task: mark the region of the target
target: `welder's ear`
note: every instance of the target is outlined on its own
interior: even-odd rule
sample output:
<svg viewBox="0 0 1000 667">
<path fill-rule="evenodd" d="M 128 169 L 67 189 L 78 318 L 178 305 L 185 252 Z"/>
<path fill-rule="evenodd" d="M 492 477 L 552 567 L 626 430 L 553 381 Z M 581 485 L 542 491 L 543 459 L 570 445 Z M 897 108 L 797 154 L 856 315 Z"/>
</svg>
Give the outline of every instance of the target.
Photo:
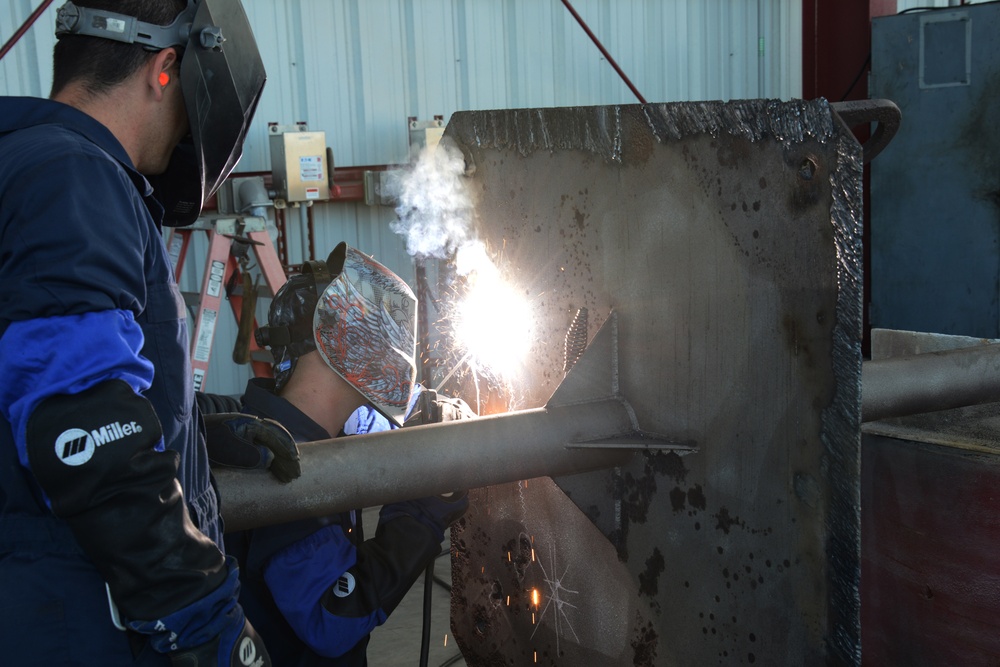
<svg viewBox="0 0 1000 667">
<path fill-rule="evenodd" d="M 179 60 L 177 50 L 171 47 L 157 52 L 144 68 L 144 81 L 154 95 L 157 100 L 161 99 L 166 88 L 171 85 L 177 85 L 176 77 L 179 73 Z"/>
</svg>

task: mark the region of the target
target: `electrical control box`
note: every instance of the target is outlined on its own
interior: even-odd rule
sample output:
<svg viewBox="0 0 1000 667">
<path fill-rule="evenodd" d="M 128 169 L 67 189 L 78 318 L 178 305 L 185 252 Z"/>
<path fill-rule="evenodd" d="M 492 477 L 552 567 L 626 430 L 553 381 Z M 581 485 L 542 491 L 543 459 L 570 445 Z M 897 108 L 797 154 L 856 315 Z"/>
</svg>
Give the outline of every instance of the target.
<svg viewBox="0 0 1000 667">
<path fill-rule="evenodd" d="M 444 134 L 444 123 L 443 116 L 437 115 L 430 121 L 421 121 L 412 116 L 408 120 L 408 125 L 411 161 L 416 160 L 419 156 L 420 151 L 426 148 L 435 149 Z"/>
<path fill-rule="evenodd" d="M 308 131 L 305 122 L 292 125 L 270 124 L 269 137 L 272 168 L 272 186 L 275 203 L 279 207 L 286 203 L 305 203 L 330 200 L 330 168 L 325 133 L 320 131 Z"/>
</svg>

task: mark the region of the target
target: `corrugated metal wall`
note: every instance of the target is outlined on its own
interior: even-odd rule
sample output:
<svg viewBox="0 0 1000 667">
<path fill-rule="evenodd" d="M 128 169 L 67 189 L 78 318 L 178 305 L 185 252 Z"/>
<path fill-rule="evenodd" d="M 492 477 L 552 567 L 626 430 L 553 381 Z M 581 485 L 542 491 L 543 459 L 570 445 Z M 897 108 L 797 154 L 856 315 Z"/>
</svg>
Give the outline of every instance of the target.
<svg viewBox="0 0 1000 667">
<path fill-rule="evenodd" d="M 244 0 L 268 73 L 268 81 L 238 171 L 270 170 L 267 123 L 306 122 L 311 130 L 324 130 L 338 165 L 349 166 L 404 163 L 409 157 L 407 118 L 448 117 L 457 110 L 635 103 L 635 98 L 559 0 Z M 772 97 L 786 99 L 801 95 L 801 2 L 791 0 L 573 0 L 573 5 L 648 102 Z M 389 229 L 393 210 L 359 204 L 318 204 L 314 208 L 319 256 L 343 240 L 373 255 L 412 282 L 413 268 L 402 241 Z M 56 1 L 0 63 L 0 94 L 45 96 L 48 92 Z M 224 318 L 218 332 L 205 390 L 221 393 L 240 393 L 250 371 L 229 361 L 235 328 Z M 0 42 L 7 40 L 42 0 L 7 0 L 0 9 Z M 189 254 L 182 288 L 197 291 L 206 250 L 199 244 Z M 291 263 L 302 261 L 298 236 L 292 236 L 289 243 Z M 297 226 L 297 215 L 290 211 L 290 228 Z"/>
</svg>

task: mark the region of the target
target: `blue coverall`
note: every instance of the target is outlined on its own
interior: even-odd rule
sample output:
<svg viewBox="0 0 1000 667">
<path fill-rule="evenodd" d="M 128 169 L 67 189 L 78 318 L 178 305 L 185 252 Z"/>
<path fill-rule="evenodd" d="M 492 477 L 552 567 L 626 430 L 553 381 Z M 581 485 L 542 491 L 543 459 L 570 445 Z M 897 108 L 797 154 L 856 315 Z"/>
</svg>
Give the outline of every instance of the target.
<svg viewBox="0 0 1000 667">
<path fill-rule="evenodd" d="M 188 633 L 207 629 L 217 614 L 238 611 L 236 570 L 224 562 L 217 496 L 213 487 L 191 381 L 185 310 L 159 229 L 162 211 L 146 179 L 134 169 L 127 153 L 108 129 L 80 111 L 54 101 L 31 98 L 0 98 L 0 366 L 5 374 L 0 390 L 0 650 L 0 663 L 11 665 L 95 665 L 170 664 L 165 655 L 153 651 L 147 638 L 158 634 L 150 627 L 145 635 L 117 630 L 112 623 L 105 580 L 64 521 L 50 512 L 50 503 L 29 467 L 25 427 L 36 407 L 54 394 L 75 395 L 108 380 L 122 380 L 151 403 L 164 435 L 158 447 L 179 453 L 178 478 L 194 533 L 185 537 L 212 562 L 220 563 L 210 597 L 184 606 L 173 620 Z M 136 562 L 148 569 L 139 553 Z"/>
<path fill-rule="evenodd" d="M 242 584 L 240 601 L 251 623 L 265 639 L 275 664 L 292 667 L 366 665 L 366 649 L 371 631 L 386 620 L 418 577 L 440 553 L 447 519 L 433 514 L 447 508 L 441 500 L 427 499 L 383 505 L 375 537 L 364 540 L 360 510 L 225 535 L 228 550 L 240 561 Z M 288 429 L 298 442 L 330 439 L 331 435 L 289 402 L 273 393 L 273 380 L 251 379 L 243 396 L 244 412 L 276 420 Z M 359 434 L 389 429 L 388 419 L 364 406 L 349 421 Z"/>
</svg>

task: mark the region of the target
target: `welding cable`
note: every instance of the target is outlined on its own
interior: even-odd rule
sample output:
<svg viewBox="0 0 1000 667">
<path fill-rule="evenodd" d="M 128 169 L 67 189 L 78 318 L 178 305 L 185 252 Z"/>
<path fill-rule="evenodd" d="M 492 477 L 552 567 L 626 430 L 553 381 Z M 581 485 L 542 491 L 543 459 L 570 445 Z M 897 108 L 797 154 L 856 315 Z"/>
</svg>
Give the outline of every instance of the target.
<svg viewBox="0 0 1000 667">
<path fill-rule="evenodd" d="M 430 635 L 431 608 L 433 585 L 434 561 L 427 568 L 425 572 L 424 583 L 423 606 L 423 617 L 421 637 L 420 659 L 419 662 L 420 667 L 427 667 L 428 663 Z"/>
<path fill-rule="evenodd" d="M 460 653 L 445 661 L 439 667 L 449 667 L 454 664 L 463 658 L 463 655 Z"/>
<path fill-rule="evenodd" d="M 430 629 L 431 611 L 431 597 L 430 589 L 432 586 L 432 582 L 440 585 L 450 593 L 452 586 L 434 574 L 435 559 L 428 567 L 425 573 L 424 587 L 423 610 L 421 643 L 420 664 L 421 667 L 427 667 L 429 654 Z M 450 555 L 450 548 L 441 551 L 436 558 L 440 558 L 445 555 Z"/>
<path fill-rule="evenodd" d="M 854 79 L 848 87 L 846 92 L 841 97 L 839 101 L 845 101 L 854 89 L 871 64 L 871 52 L 869 51 L 868 55 Z"/>
<path fill-rule="evenodd" d="M 447 582 L 439 577 L 434 576 L 432 580 L 445 590 L 450 593 L 452 589 L 451 585 Z"/>
<path fill-rule="evenodd" d="M 443 588 L 450 593 L 452 589 L 452 585 L 439 577 L 435 574 L 433 577 L 434 582 L 438 584 Z M 450 548 L 444 548 L 439 554 L 436 558 L 440 558 L 446 556 L 450 556 Z"/>
</svg>

